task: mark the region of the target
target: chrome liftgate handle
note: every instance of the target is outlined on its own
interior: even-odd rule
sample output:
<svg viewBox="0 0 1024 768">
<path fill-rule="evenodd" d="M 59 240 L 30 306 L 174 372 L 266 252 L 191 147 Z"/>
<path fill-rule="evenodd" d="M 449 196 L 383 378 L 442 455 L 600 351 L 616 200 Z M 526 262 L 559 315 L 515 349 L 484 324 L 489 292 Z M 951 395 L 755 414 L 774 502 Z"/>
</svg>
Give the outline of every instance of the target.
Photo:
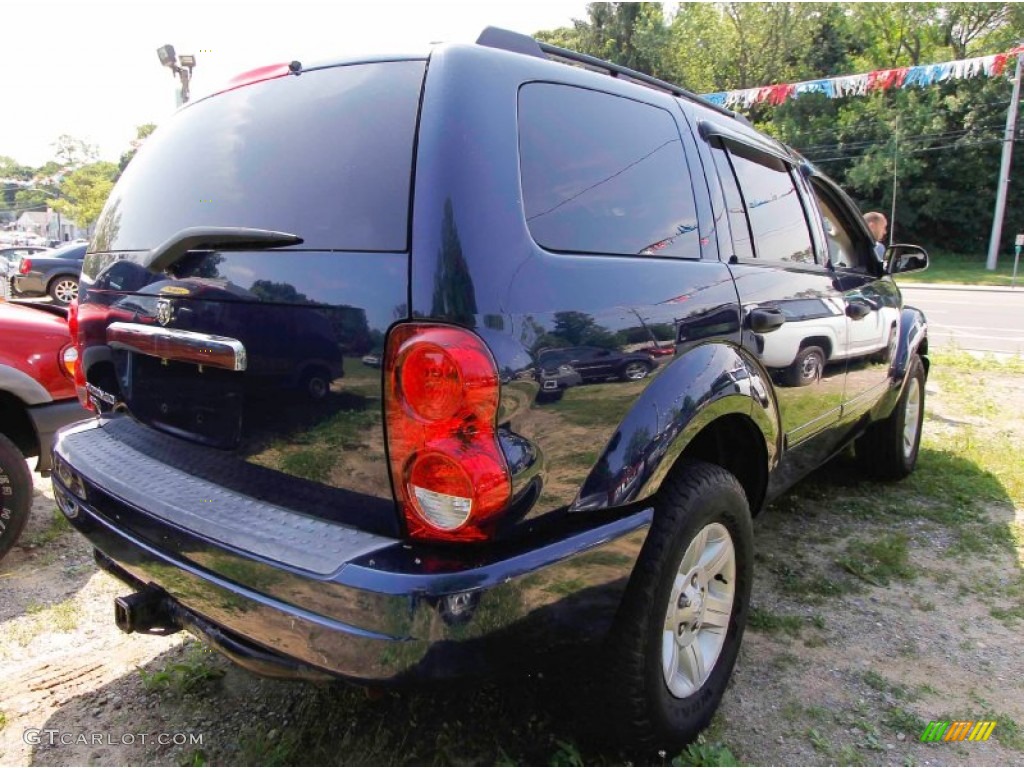
<svg viewBox="0 0 1024 768">
<path fill-rule="evenodd" d="M 229 337 L 123 322 L 116 322 L 107 327 L 107 341 L 111 348 L 126 350 L 162 359 L 189 363 L 234 371 L 245 371 L 247 366 L 247 354 L 242 342 Z"/>
</svg>

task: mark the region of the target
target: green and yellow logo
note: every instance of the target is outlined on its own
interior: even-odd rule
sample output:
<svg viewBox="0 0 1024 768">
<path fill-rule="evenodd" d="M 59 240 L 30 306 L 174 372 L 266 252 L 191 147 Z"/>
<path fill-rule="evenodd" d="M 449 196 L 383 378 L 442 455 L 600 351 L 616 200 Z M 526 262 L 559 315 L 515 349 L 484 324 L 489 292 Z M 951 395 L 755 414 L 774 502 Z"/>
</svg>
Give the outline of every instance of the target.
<svg viewBox="0 0 1024 768">
<path fill-rule="evenodd" d="M 920 740 L 924 742 L 953 741 L 987 741 L 991 735 L 997 723 L 993 721 L 931 721 L 922 734 Z"/>
</svg>

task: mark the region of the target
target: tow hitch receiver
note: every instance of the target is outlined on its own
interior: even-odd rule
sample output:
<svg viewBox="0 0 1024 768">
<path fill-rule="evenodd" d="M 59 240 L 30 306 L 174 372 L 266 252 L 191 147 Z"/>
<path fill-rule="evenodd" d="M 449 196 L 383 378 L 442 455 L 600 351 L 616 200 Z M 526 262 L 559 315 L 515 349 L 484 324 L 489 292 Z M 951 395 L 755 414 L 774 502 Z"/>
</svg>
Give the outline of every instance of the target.
<svg viewBox="0 0 1024 768">
<path fill-rule="evenodd" d="M 181 629 L 168 608 L 166 597 L 160 590 L 151 587 L 127 596 L 115 598 L 114 603 L 115 623 L 120 630 L 129 634 L 133 632 L 162 635 L 173 634 Z"/>
</svg>

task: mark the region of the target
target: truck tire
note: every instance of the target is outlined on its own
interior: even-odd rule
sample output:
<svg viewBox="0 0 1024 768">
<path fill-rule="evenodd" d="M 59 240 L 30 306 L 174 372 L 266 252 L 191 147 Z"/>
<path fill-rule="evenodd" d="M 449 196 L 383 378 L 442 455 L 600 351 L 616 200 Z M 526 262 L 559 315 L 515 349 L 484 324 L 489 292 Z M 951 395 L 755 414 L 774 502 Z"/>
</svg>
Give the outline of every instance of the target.
<svg viewBox="0 0 1024 768">
<path fill-rule="evenodd" d="M 3 558 L 18 539 L 29 517 L 33 490 L 32 478 L 22 453 L 6 436 L 0 434 L 0 558 Z"/>
<path fill-rule="evenodd" d="M 868 475 L 880 480 L 899 480 L 910 474 L 915 467 L 919 451 L 925 403 L 925 368 L 919 356 L 914 355 L 910 362 L 906 383 L 895 408 L 889 417 L 871 425 L 855 444 L 855 451 L 858 462 Z"/>
<path fill-rule="evenodd" d="M 826 356 L 824 350 L 817 346 L 806 346 L 801 348 L 792 364 L 786 370 L 785 380 L 788 385 L 796 387 L 805 386 L 817 382 L 823 374 L 826 361 Z"/>
<path fill-rule="evenodd" d="M 611 724 L 628 742 L 653 750 L 678 751 L 708 725 L 723 695 L 735 663 L 747 619 L 753 570 L 753 533 L 747 496 L 735 477 L 719 466 L 696 462 L 671 475 L 659 493 L 654 520 L 630 580 L 608 646 L 609 689 Z"/>
</svg>

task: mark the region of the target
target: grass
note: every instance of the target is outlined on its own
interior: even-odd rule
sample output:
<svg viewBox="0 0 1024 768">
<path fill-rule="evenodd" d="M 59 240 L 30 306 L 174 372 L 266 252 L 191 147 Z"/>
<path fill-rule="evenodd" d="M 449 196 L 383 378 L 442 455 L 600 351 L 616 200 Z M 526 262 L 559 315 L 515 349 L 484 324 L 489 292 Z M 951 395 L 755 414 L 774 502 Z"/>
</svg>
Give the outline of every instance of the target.
<svg viewBox="0 0 1024 768">
<path fill-rule="evenodd" d="M 6 727 L 7 723 L 7 717 L 5 712 L 0 711 L 0 732 Z"/>
<path fill-rule="evenodd" d="M 315 481 L 322 482 L 328 478 L 335 461 L 335 455 L 331 452 L 318 448 L 313 449 L 304 449 L 286 453 L 280 463 L 280 470 L 288 474 Z"/>
<path fill-rule="evenodd" d="M 729 749 L 721 744 L 705 744 L 699 739 L 694 743 L 689 745 L 676 757 L 671 760 L 672 767 L 693 766 L 738 766 L 739 762 Z"/>
<path fill-rule="evenodd" d="M 826 737 L 821 734 L 814 728 L 810 728 L 807 732 L 808 738 L 815 750 L 820 753 L 827 756 L 832 754 L 832 748 L 831 741 Z"/>
<path fill-rule="evenodd" d="M 80 609 L 74 598 L 70 598 L 62 602 L 54 605 L 44 613 L 48 616 L 42 620 L 46 621 L 58 631 L 72 631 L 77 627 L 80 616 Z"/>
<path fill-rule="evenodd" d="M 793 636 L 798 635 L 803 626 L 803 618 L 795 615 L 784 615 L 773 613 L 756 607 L 751 610 L 748 620 L 748 628 L 774 634 L 783 633 Z"/>
<path fill-rule="evenodd" d="M 55 506 L 51 513 L 51 517 L 50 521 L 44 529 L 28 537 L 23 541 L 22 546 L 29 547 L 42 547 L 56 540 L 72 529 L 70 524 L 62 512 Z"/>
<path fill-rule="evenodd" d="M 195 691 L 218 679 L 224 675 L 224 669 L 217 664 L 216 654 L 199 643 L 190 643 L 184 648 L 182 661 L 169 662 L 153 673 L 139 667 L 139 673 L 144 688 L 149 692 L 173 691 L 179 695 Z"/>
<path fill-rule="evenodd" d="M 1018 723 L 1004 713 L 987 714 L 981 719 L 988 720 L 993 720 L 997 722 L 992 734 L 1004 747 L 1024 753 L 1024 731 Z"/>
<path fill-rule="evenodd" d="M 873 670 L 869 670 L 863 674 L 863 680 L 868 686 L 882 693 L 888 693 L 899 699 L 905 699 L 909 697 L 910 693 L 906 687 L 899 684 L 892 683 L 887 679 Z"/>
<path fill-rule="evenodd" d="M 180 763 L 181 766 L 189 766 L 193 767 L 204 766 L 208 765 L 206 753 L 200 749 L 195 749 L 184 758 Z"/>
<path fill-rule="evenodd" d="M 939 283 L 1010 287 L 1013 269 L 1013 255 L 1000 254 L 998 269 L 991 271 L 985 269 L 985 256 L 968 257 L 963 255 L 940 251 L 931 251 L 929 255 L 929 268 L 923 272 L 896 277 L 897 283 Z M 1021 286 L 1024 281 L 1024 254 L 1018 273 L 1017 285 Z"/>
<path fill-rule="evenodd" d="M 947 348 L 929 352 L 929 358 L 932 364 L 932 373 L 941 377 L 953 372 L 1012 374 L 1024 373 L 1024 357 L 1015 355 L 997 359 L 992 353 L 976 354 L 957 349 Z M 943 377 L 942 383 L 948 386 L 952 381 L 952 377 Z"/>
<path fill-rule="evenodd" d="M 924 720 L 917 715 L 907 710 L 900 707 L 891 707 L 883 716 L 883 723 L 895 731 L 904 733 L 909 738 L 918 737 L 927 725 Z"/>
<path fill-rule="evenodd" d="M 893 533 L 870 541 L 855 539 L 847 544 L 845 557 L 839 559 L 837 563 L 850 573 L 875 586 L 888 586 L 891 580 L 912 580 L 917 574 L 908 561 L 908 537 L 901 533 Z"/>
</svg>

